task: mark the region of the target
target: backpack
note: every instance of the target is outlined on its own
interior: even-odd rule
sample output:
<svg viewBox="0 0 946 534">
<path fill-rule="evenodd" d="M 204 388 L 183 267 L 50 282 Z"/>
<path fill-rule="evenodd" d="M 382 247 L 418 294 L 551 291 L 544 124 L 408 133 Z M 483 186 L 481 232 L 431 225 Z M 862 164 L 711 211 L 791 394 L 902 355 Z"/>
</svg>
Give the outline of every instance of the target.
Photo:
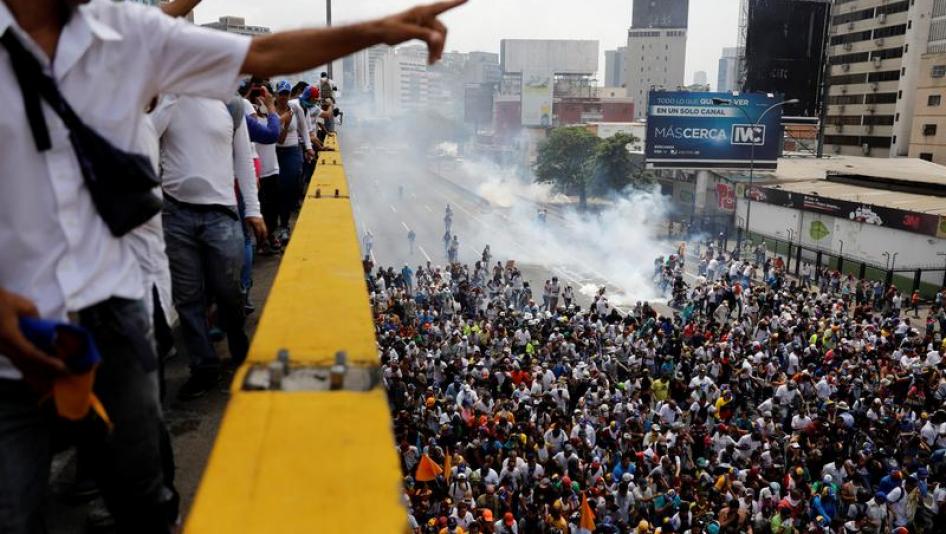
<svg viewBox="0 0 946 534">
<path fill-rule="evenodd" d="M 243 99 L 240 97 L 235 97 L 226 103 L 227 109 L 231 116 L 233 123 L 233 127 L 234 135 L 240 125 L 240 121 L 245 120 Z"/>
</svg>

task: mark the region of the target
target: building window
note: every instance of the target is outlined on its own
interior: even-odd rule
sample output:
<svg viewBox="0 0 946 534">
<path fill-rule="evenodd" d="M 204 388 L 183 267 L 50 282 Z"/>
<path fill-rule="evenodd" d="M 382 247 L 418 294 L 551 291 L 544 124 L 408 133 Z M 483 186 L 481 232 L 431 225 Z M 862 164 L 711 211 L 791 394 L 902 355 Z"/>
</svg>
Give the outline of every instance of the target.
<svg viewBox="0 0 946 534">
<path fill-rule="evenodd" d="M 946 74 L 946 65 L 933 65 L 931 72 L 931 77 L 936 78 L 943 78 Z"/>
<path fill-rule="evenodd" d="M 941 95 L 936 94 L 938 95 L 929 95 L 928 98 L 928 103 L 927 105 L 931 107 L 940 106 L 941 102 Z"/>
<path fill-rule="evenodd" d="M 919 154 L 919 159 L 931 162 L 933 161 L 933 155 L 934 154 L 925 152 Z"/>
<path fill-rule="evenodd" d="M 923 136 L 932 136 L 936 135 L 937 129 L 937 124 L 923 124 Z"/>
</svg>

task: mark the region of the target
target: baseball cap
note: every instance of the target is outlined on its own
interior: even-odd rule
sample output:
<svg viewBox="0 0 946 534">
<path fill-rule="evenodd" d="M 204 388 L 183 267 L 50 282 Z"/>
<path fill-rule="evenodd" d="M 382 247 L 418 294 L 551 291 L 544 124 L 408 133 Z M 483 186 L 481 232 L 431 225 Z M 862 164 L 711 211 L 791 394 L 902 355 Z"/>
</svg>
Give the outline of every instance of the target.
<svg viewBox="0 0 946 534">
<path fill-rule="evenodd" d="M 313 106 L 317 104 L 320 96 L 319 88 L 314 86 L 307 86 L 300 95 L 300 103 L 307 106 Z"/>
<path fill-rule="evenodd" d="M 485 521 L 491 522 L 494 520 L 492 510 L 487 508 L 483 510 L 482 516 Z"/>
<path fill-rule="evenodd" d="M 276 88 L 276 93 L 287 92 L 291 92 L 292 87 L 290 83 L 286 80 L 282 80 L 277 83 Z"/>
<path fill-rule="evenodd" d="M 506 526 L 511 526 L 515 523 L 515 519 L 512 513 L 508 512 L 504 514 L 504 516 L 503 521 Z"/>
</svg>

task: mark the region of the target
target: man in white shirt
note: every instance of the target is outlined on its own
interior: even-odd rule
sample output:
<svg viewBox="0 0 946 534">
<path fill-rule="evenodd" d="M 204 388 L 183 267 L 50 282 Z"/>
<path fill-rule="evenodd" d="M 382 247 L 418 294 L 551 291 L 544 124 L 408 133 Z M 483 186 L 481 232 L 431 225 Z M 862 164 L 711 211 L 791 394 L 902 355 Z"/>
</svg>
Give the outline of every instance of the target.
<svg viewBox="0 0 946 534">
<path fill-rule="evenodd" d="M 462 2 L 440 3 L 363 24 L 249 38 L 205 29 L 168 18 L 158 10 L 143 5 L 96 0 L 90 3 L 60 0 L 3 0 L 0 4 L 0 32 L 6 40 L 0 52 L 0 96 L 14 107 L 0 118 L 1 130 L 13 133 L 0 146 L 0 157 L 5 163 L 5 176 L 0 182 L 0 348 L 0 518 L 0 532 L 22 533 L 43 531 L 41 508 L 49 472 L 51 417 L 38 407 L 53 378 L 69 373 L 62 361 L 41 351 L 23 336 L 18 319 L 29 316 L 77 321 L 91 332 L 102 356 L 94 387 L 113 423 L 112 431 L 94 446 L 94 463 L 103 495 L 122 532 L 169 532 L 159 441 L 162 427 L 148 317 L 140 300 L 145 296 L 141 270 L 128 240 L 112 235 L 93 203 L 64 123 L 44 98 L 36 107 L 43 112 L 33 126 L 45 122 L 49 144 L 36 143 L 22 101 L 36 95 L 26 81 L 22 89 L 9 60 L 11 42 L 19 42 L 30 62 L 37 62 L 85 124 L 118 149 L 141 154 L 144 108 L 158 93 L 230 98 L 241 71 L 263 76 L 302 71 L 381 42 L 393 45 L 416 37 L 429 43 L 431 62 L 441 57 L 445 32 L 436 15 Z"/>
<path fill-rule="evenodd" d="M 184 400 L 201 396 L 214 386 L 219 377 L 220 361 L 214 349 L 207 326 L 206 306 L 208 302 L 216 302 L 219 322 L 227 337 L 232 361 L 238 365 L 245 359 L 249 343 L 244 328 L 244 304 L 240 276 L 244 261 L 242 228 L 232 180 L 236 176 L 245 206 L 245 220 L 261 242 L 266 238 L 266 228 L 261 218 L 251 146 L 242 107 L 234 116 L 222 101 L 193 97 L 164 97 L 152 115 L 156 129 L 161 138 L 162 185 L 165 193 L 164 228 L 172 275 L 173 299 L 181 320 L 182 337 L 191 361 L 191 376 L 178 394 Z"/>
<path fill-rule="evenodd" d="M 284 122 L 276 148 L 279 170 L 279 193 L 280 197 L 278 237 L 283 244 L 289 240 L 289 224 L 291 213 L 298 205 L 302 197 L 303 171 L 304 160 L 315 157 L 309 134 L 309 124 L 304 111 L 297 99 L 290 99 L 292 88 L 288 81 L 282 80 L 276 84 L 276 104 L 278 113 L 283 114 L 287 112 L 291 113 L 290 121 Z"/>
</svg>

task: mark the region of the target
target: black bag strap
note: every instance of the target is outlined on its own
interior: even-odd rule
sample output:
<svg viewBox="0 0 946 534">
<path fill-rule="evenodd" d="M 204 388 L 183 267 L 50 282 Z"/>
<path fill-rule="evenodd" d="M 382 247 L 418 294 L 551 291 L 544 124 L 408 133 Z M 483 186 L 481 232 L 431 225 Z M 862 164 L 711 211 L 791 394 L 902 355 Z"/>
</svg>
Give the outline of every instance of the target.
<svg viewBox="0 0 946 534">
<path fill-rule="evenodd" d="M 52 147 L 46 122 L 42 112 L 40 101 L 44 98 L 71 132 L 86 130 L 86 126 L 76 114 L 60 92 L 54 80 L 44 73 L 41 65 L 34 55 L 25 48 L 11 27 L 6 30 L 0 38 L 0 42 L 7 51 L 23 97 L 24 105 L 37 150 L 41 152 Z"/>
</svg>

